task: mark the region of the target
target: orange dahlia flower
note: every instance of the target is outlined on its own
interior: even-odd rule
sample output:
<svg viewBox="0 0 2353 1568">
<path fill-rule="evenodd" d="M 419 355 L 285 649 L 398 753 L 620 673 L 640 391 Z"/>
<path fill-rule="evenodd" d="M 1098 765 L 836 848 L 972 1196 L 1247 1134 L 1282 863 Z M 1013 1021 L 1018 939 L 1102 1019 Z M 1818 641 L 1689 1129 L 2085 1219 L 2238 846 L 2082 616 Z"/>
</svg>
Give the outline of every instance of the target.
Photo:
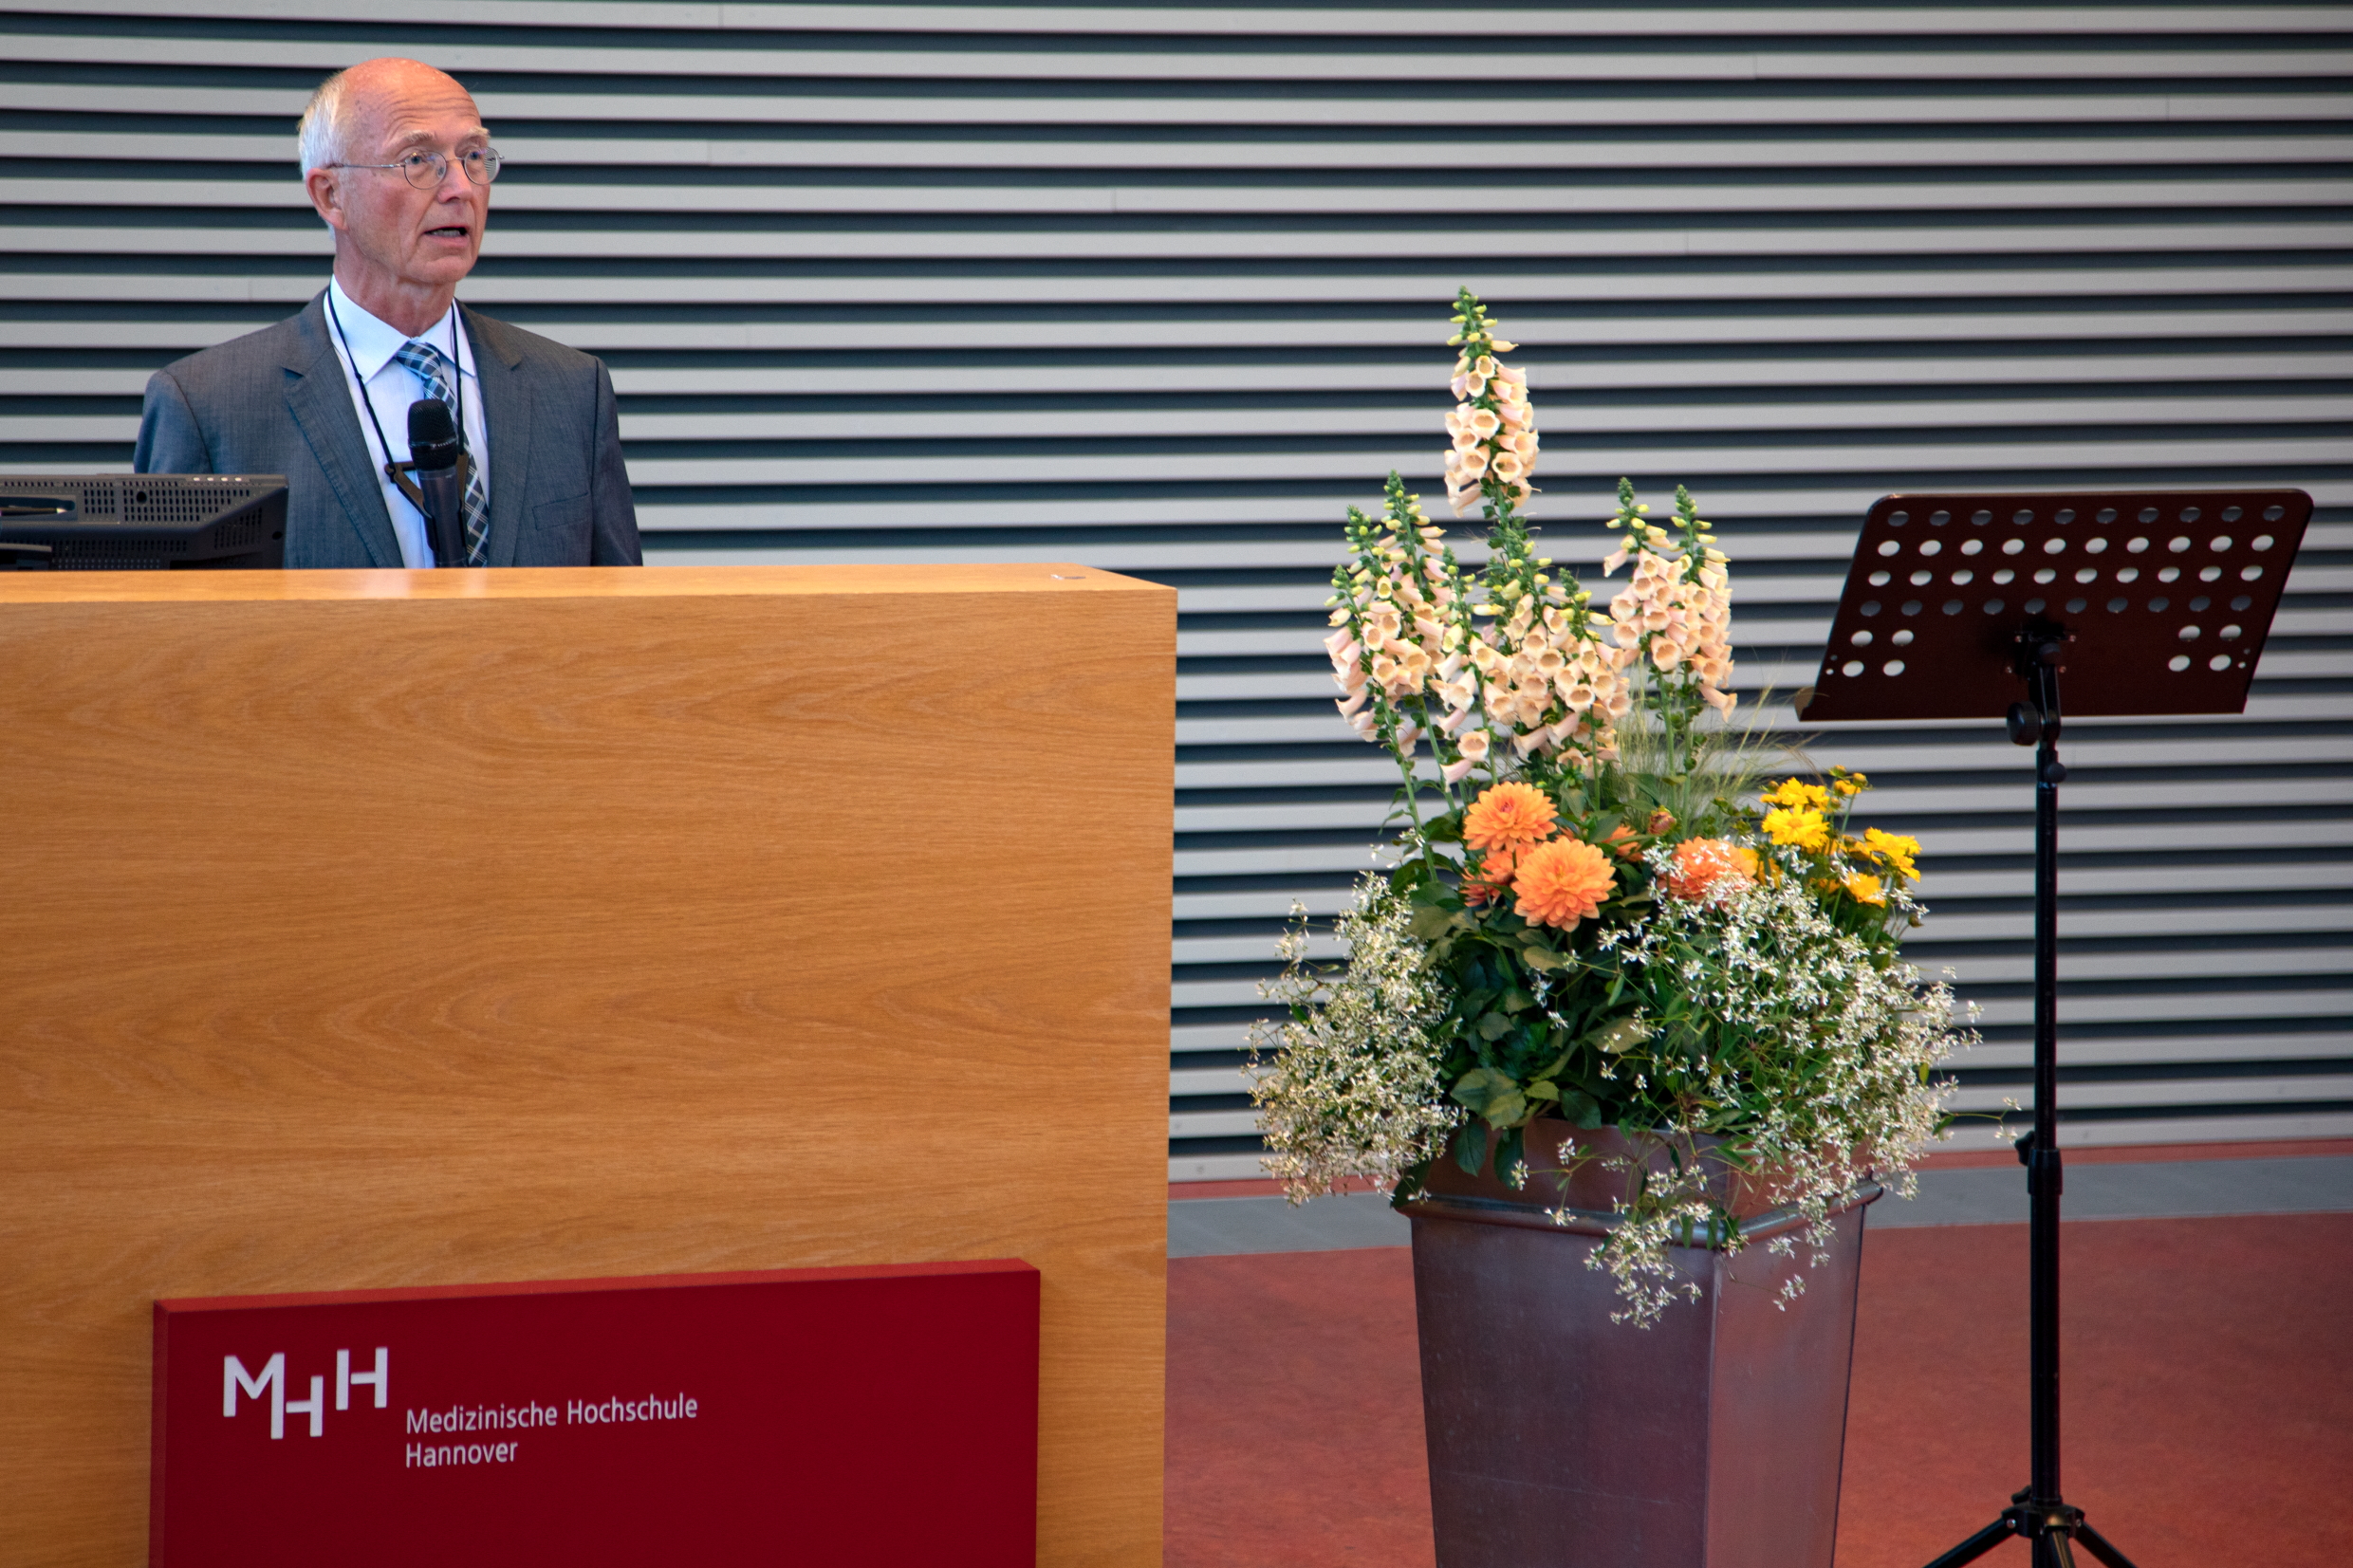
<svg viewBox="0 0 2353 1568">
<path fill-rule="evenodd" d="M 1754 850 L 1735 846 L 1720 839 L 1686 839 L 1675 847 L 1672 867 L 1665 876 L 1669 890 L 1677 896 L 1697 901 L 1715 890 L 1735 891 L 1752 884 L 1759 867 Z"/>
<path fill-rule="evenodd" d="M 1548 796 L 1525 783 L 1509 782 L 1491 786 L 1479 796 L 1464 816 L 1464 843 L 1474 849 L 1520 848 L 1538 842 L 1553 830 L 1557 810 Z"/>
<path fill-rule="evenodd" d="M 1473 868 L 1467 868 L 1461 883 L 1461 895 L 1466 905 L 1474 907 L 1500 897 L 1510 886 L 1520 856 L 1517 849 L 1505 848 L 1491 851 Z"/>
<path fill-rule="evenodd" d="M 1513 880 L 1516 913 L 1530 922 L 1566 929 L 1596 914 L 1614 883 L 1616 874 L 1606 855 L 1596 846 L 1571 838 L 1542 842 L 1519 859 Z"/>
</svg>

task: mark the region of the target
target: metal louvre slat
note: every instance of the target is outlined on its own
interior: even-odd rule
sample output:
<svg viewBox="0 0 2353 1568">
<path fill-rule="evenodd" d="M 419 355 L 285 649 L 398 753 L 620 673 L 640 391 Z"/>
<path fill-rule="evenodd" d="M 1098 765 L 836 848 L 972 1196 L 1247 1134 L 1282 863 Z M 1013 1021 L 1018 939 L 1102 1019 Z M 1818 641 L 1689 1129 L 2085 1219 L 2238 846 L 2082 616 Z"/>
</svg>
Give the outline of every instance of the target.
<svg viewBox="0 0 2353 1568">
<path fill-rule="evenodd" d="M 862 365 L 816 369 L 786 366 L 624 369 L 614 377 L 621 396 L 939 396 L 1099 393 L 1169 395 L 1225 390 L 1232 373 L 1206 366 L 1002 368 Z M 2095 354 L 2072 359 L 2063 378 L 2044 360 L 1945 362 L 1945 384 L 2093 379 L 2127 371 L 2181 379 L 2262 381 L 2353 375 L 2353 355 L 2283 354 L 2259 358 L 2247 355 L 2148 355 L 2150 365 Z M 1835 367 L 1783 360 L 1710 361 L 1674 365 L 1617 360 L 1584 366 L 1593 382 L 1631 391 L 1703 382 L 1794 390 L 1818 380 L 1846 388 L 1870 384 L 1910 385 L 1921 372 L 1919 364 L 1856 361 Z M 22 366 L 10 374 L 10 392 L 18 396 L 139 396 L 148 372 L 137 367 Z M 1427 365 L 1300 365 L 1288 377 L 1293 392 L 1338 390 L 1360 396 L 1373 390 L 1420 390 Z M 140 346 L 176 349 L 180 345 L 157 341 Z M 512 289 L 508 299 L 527 299 L 527 290 Z M 11 284 L 0 273 L 0 299 Z"/>
<path fill-rule="evenodd" d="M 2027 6 L 1883 8 L 1680 8 L 1670 11 L 1602 7 L 1545 10 L 1465 8 L 1449 12 L 1452 26 L 1465 32 L 1539 32 L 1544 35 L 1786 36 L 1997 33 L 2027 36 L 2114 33 L 2293 32 L 2342 25 L 2328 7 L 2157 5 L 2059 9 Z M 845 4 L 628 3 L 594 0 L 569 7 L 561 19 L 566 28 L 846 30 L 955 33 L 1021 31 L 1232 36 L 1261 34 L 1422 35 L 1428 24 L 1409 13 L 1383 8 L 1215 7 L 1088 8 L 1082 15 L 1061 7 Z M 282 0 L 58 0 L 46 9 L 59 15 L 276 20 L 309 14 L 304 7 Z M 539 24 L 548 19 L 540 0 L 421 0 L 402 12 L 417 23 Z"/>
<path fill-rule="evenodd" d="M 1547 443 L 1537 516 L 1566 561 L 1592 559 L 1610 486 L 1693 483 L 1734 556 L 1744 692 L 1809 673 L 1862 507 L 1887 489 L 2300 484 L 2320 506 L 2244 719 L 2073 728 L 2062 950 L 2070 1138 L 2106 1142 L 2353 1133 L 2353 15 L 2341 7 L 1562 7 L 1436 11 L 1347 7 L 420 4 L 380 25 L 312 0 L 66 0 L 0 17 L 0 468 L 122 467 L 150 369 L 285 315 L 322 283 L 329 246 L 294 184 L 290 126 L 316 74 L 374 53 L 414 54 L 468 77 L 512 163 L 470 301 L 609 360 L 652 562 L 1064 559 L 1173 581 L 1181 595 L 1171 1175 L 1234 1176 L 1256 1169 L 1236 1050 L 1291 899 L 1328 914 L 1367 858 L 1395 774 L 1331 714 L 1316 637 L 1341 509 L 1372 501 L 1388 465 L 1436 492 L 1447 301 L 1458 282 L 1486 293 L 1529 364 Z M 1934 919 L 1917 949 L 1985 1004 L 1986 1046 L 1959 1065 L 1973 1111 L 2025 1093 L 2028 793 L 2021 757 L 1993 735 L 1940 723 L 1824 736 L 1817 750 L 1873 771 L 1878 817 L 1925 839 Z M 1465 90 L 1508 55 L 1508 84 Z"/>
<path fill-rule="evenodd" d="M 1479 162 L 1491 150 L 1483 139 L 1394 139 L 1370 130 L 1354 139 L 1249 145 L 1215 139 L 1123 138 L 1079 145 L 1044 138 L 983 139 L 945 134 L 873 138 L 726 138 L 590 137 L 502 138 L 503 151 L 522 163 L 667 168 L 771 168 L 795 171 L 961 168 L 1005 175 L 1017 170 L 1165 169 L 1193 174 L 1340 168 L 1374 159 L 1384 170 L 1448 168 Z M 1837 147 L 1835 162 L 1842 167 L 1984 165 L 2014 166 L 2344 162 L 2350 145 L 2344 137 L 2242 133 L 2128 137 L 1928 138 Z M 1529 138 L 1515 141 L 1517 169 L 1779 169 L 1788 165 L 1789 152 L 1741 140 L 1580 141 Z M 260 164 L 274 170 L 287 162 L 282 138 L 257 135 L 217 136 L 197 146 L 165 132 L 55 134 L 28 130 L 11 137 L 18 157 Z"/>
<path fill-rule="evenodd" d="M 1899 467 L 1947 472 L 2013 460 L 2029 470 L 2050 471 L 2079 461 L 2103 469 L 2195 466 L 2218 474 L 2319 467 L 2344 452 L 2343 435 L 2175 439 L 1966 442 L 1840 449 L 1713 446 L 1553 452 L 1547 465 L 1557 489 L 1567 472 L 1583 477 L 1587 488 L 1610 486 L 1614 475 L 1640 467 L 1665 469 L 1698 486 L 1716 474 L 1816 473 L 1826 468 L 1877 472 Z M 1073 452 L 1068 441 L 1001 438 L 1002 447 L 1047 446 L 1039 452 L 891 452 L 892 479 L 901 485 L 1177 484 L 1235 480 L 1278 482 L 1296 477 L 1340 483 L 1355 469 L 1401 469 L 1429 460 L 1421 450 L 1374 449 L 1365 452 L 1164 452 L 1142 442 L 1101 441 Z M 850 444 L 819 437 L 810 444 L 830 453 L 811 456 L 649 455 L 631 459 L 633 483 L 649 488 L 761 487 L 824 488 L 859 485 L 870 479 L 886 436 L 862 438 L 876 451 L 840 451 Z M 87 420 L 27 423 L 25 440 L 47 443 L 90 439 Z M 657 444 L 641 437 L 636 450 L 643 452 Z M 1175 431 L 1161 440 L 1184 439 Z"/>
<path fill-rule="evenodd" d="M 713 126 L 836 124 L 855 127 L 1220 126 L 1333 128 L 1337 117 L 1320 94 L 1250 92 L 1176 99 L 1077 94 L 1047 99 L 941 91 L 930 97 L 778 90 L 667 93 L 632 89 L 602 94 L 481 86 L 476 100 L 492 121 L 685 122 Z M 2263 127 L 2279 120 L 2343 120 L 2353 109 L 2353 96 L 2293 80 L 2258 93 L 2223 90 L 2133 92 L 2110 83 L 2079 84 L 2068 90 L 1915 98 L 1897 91 L 1880 94 L 1660 97 L 1655 90 L 1641 95 L 1640 109 L 1661 123 L 1716 127 L 1849 125 L 1862 127 L 2129 124 L 2152 128 L 2225 123 Z M 10 103 L 23 110 L 292 118 L 301 112 L 309 89 L 282 87 L 274 79 L 233 87 L 28 81 L 10 89 Z M 1628 119 L 1625 95 L 1599 92 L 1575 98 L 1530 98 L 1512 106 L 1522 128 L 1621 127 Z M 1440 85 L 1410 93 L 1415 108 L 1433 124 L 1482 123 L 1492 100 L 1452 96 Z"/>
<path fill-rule="evenodd" d="M 2342 270 L 2325 267 L 2219 265 L 2196 268 L 2078 267 L 2000 272 L 1923 272 L 1898 276 L 1854 271 L 1807 275 L 1754 270 L 1649 278 L 1586 274 L 1577 281 L 1585 304 L 1622 301 L 1689 304 L 1719 301 L 1903 299 L 1953 302 L 2029 296 L 2088 299 L 2342 292 Z M 1187 306 L 1255 304 L 1272 288 L 1316 286 L 1321 302 L 1415 306 L 1451 281 L 1432 275 L 1402 277 L 1259 274 L 1226 278 L 1163 272 L 1069 278 L 1015 274 L 905 277 L 718 277 L 708 280 L 703 301 L 717 304 L 788 304 L 854 288 L 874 307 L 1112 304 L 1165 308 L 1177 298 Z M 115 271 L 104 275 L 0 272 L 0 299 L 304 303 L 309 274 L 193 277 Z M 641 303 L 645 278 L 618 270 L 595 276 L 516 280 L 479 277 L 468 286 L 483 302 L 631 305 Z M 1537 297 L 1561 287 L 1560 277 L 1481 273 L 1490 291 Z M 1990 371 L 2034 379 L 2033 363 L 1955 363 L 1955 374 L 1984 380 Z M 1724 375 L 1792 377 L 1815 366 L 1803 362 L 1723 365 Z M 1366 322 L 1378 341 L 1409 341 L 1395 323 Z M 2250 366 L 2250 376 L 2284 374 Z"/>
<path fill-rule="evenodd" d="M 889 79 L 949 83 L 1014 82 L 1033 86 L 1113 81 L 1160 84 L 1421 83 L 1476 79 L 1493 69 L 1494 54 L 1460 49 L 1452 24 L 1435 33 L 1451 48 L 1432 48 L 1428 38 L 1366 48 L 1362 38 L 1325 36 L 1334 47 L 1272 49 L 1248 36 L 1089 46 L 1084 7 L 1060 11 L 1060 27 L 991 41 L 1012 46 L 936 49 L 906 46 L 921 34 L 904 35 L 887 47 L 860 46 L 821 32 L 708 41 L 699 30 L 659 30 L 641 42 L 611 34 L 581 43 L 557 12 L 543 23 L 546 43 L 479 42 L 460 28 L 435 28 L 437 58 L 453 72 L 639 75 L 655 50 L 663 74 L 685 78 Z M 1521 19 L 1511 75 L 1528 83 L 2003 82 L 2284 79 L 2334 82 L 2353 75 L 2353 49 L 2310 41 L 2287 49 L 2250 34 L 2232 41 L 2239 46 L 2081 47 L 2068 41 L 2030 49 L 1935 46 L 1894 51 L 1864 46 L 1777 50 L 1658 47 L 1637 38 L 1597 47 L 1592 39 L 1528 34 Z M 300 23 L 214 38 L 200 28 L 143 34 L 127 27 L 85 34 L 22 30 L 10 42 L 18 62 L 181 68 L 331 70 L 350 60 L 350 44 L 341 37 L 303 37 Z M 2313 8 L 2307 24 L 2321 38 L 2343 28 L 2328 8 Z M 1077 46 L 1035 47 L 1057 36 Z"/>
<path fill-rule="evenodd" d="M 2325 342 L 2353 334 L 2353 314 L 2341 310 L 2282 310 L 1912 316 L 1836 323 L 1814 335 L 1827 346 L 1888 341 L 1936 346 L 1926 358 L 1942 359 L 1959 342 L 1994 341 L 2056 356 L 2080 344 L 2096 345 L 2088 360 L 2112 360 L 2120 343 L 2157 339 L 2177 375 L 2188 372 L 2177 339 Z M 1050 323 L 948 323 L 934 331 L 917 323 L 879 322 L 861 326 L 750 321 L 583 321 L 543 313 L 540 325 L 568 331 L 568 341 L 618 358 L 633 350 L 858 355 L 869 364 L 878 356 L 1025 354 Z M 10 338 L 22 347 L 159 348 L 185 354 L 269 323 L 277 309 L 239 306 L 232 316 L 216 306 L 199 317 L 58 320 L 51 305 L 13 308 Z M 1204 355 L 1220 342 L 1233 343 L 1228 379 L 1251 375 L 1260 357 L 1280 353 L 1316 354 L 1357 323 L 1286 324 L 1248 333 L 1213 322 L 1113 322 L 1088 325 L 1089 352 L 1171 358 L 1176 354 Z M 1806 321 L 1730 321 L 1712 333 L 1706 321 L 1660 323 L 1640 336 L 1618 323 L 1547 323 L 1563 337 L 1613 352 L 1648 351 L 1676 365 L 1694 350 L 1720 352 L 1751 342 L 1778 358 L 1809 335 Z M 2270 374 L 2327 375 L 2336 357 L 2306 351 Z M 1302 390 L 1314 390 L 1338 375 L 1328 361 L 1301 365 Z M 1894 384 L 1868 364 L 1857 368 L 1863 385 Z M 1074 392 L 1103 377 L 1074 371 Z M 532 306 L 527 299 L 499 302 L 510 313 Z M 1365 334 L 1387 339 L 1394 329 L 1379 323 Z M 850 378 L 877 373 L 862 365 L 843 372 Z M 1377 387 L 1388 378 L 1376 367 L 1369 376 Z M 1213 392 L 1196 374 L 1190 389 Z M 2231 376 L 2227 358 L 2216 368 Z"/>
<path fill-rule="evenodd" d="M 851 410 L 831 406 L 810 411 L 773 409 L 737 413 L 630 414 L 621 423 L 625 441 L 899 439 L 904 441 L 1036 440 L 1037 415 L 1000 407 Z M 1054 439 L 1252 438 L 1264 434 L 1264 417 L 1246 410 L 1143 408 L 1056 412 Z M 2324 397 L 2260 397 L 2118 399 L 2101 411 L 2103 422 L 2142 425 L 2175 420 L 2213 424 L 2335 423 L 2338 409 Z M 1843 430 L 1884 427 L 1894 411 L 1884 403 L 1761 408 L 1751 405 L 1681 405 L 1678 422 L 1684 431 Z M 1973 404 L 1943 402 L 1904 408 L 1906 418 L 1921 426 L 1956 427 L 2035 425 L 2080 410 L 2080 405 L 2049 398 L 2018 398 Z M 1395 408 L 1332 407 L 1293 413 L 1286 423 L 1302 436 L 1410 436 L 1423 420 L 1419 411 Z M 120 439 L 121 415 L 56 415 L 18 427 L 17 439 L 90 441 Z M 1580 423 L 1591 431 L 1647 434 L 1657 415 L 1639 406 L 1579 413 Z"/>
<path fill-rule="evenodd" d="M 1366 179 L 1331 186 L 1241 181 L 1020 184 L 1005 170 L 992 179 L 878 185 L 828 180 L 560 184 L 521 179 L 500 194 L 501 212 L 593 215 L 612 209 L 681 214 L 1024 215 L 1262 213 L 1290 217 L 1459 207 L 1578 215 L 1680 212 L 1695 207 L 1723 213 L 2005 209 L 2342 207 L 2353 193 L 2353 182 L 2297 176 L 2099 180 L 2043 178 L 2004 182 L 1922 178 L 1871 182 L 1758 181 L 1704 186 L 1671 180 L 1655 187 L 1529 177 L 1511 185 L 1448 187 Z M 0 177 L 0 203 L 137 208 L 179 206 L 200 195 L 213 207 L 306 214 L 306 207 L 287 200 L 285 179 L 213 179 L 201 193 L 179 179 L 104 178 L 62 185 L 51 179 Z"/>
<path fill-rule="evenodd" d="M 1311 259 L 1348 266 L 1368 253 L 1429 263 L 1454 253 L 1463 240 L 1447 227 L 1355 226 L 1337 213 L 1322 227 L 1248 229 L 1183 223 L 1184 214 L 1095 213 L 1032 217 L 1026 230 L 1005 229 L 992 212 L 965 224 L 876 231 L 850 223 L 771 213 L 765 224 L 685 223 L 672 230 L 602 222 L 494 220 L 498 254 L 510 260 L 573 260 L 590 247 L 616 261 L 951 263 L 1094 261 L 1120 265 Z M 2353 243 L 2353 221 L 2298 217 L 2251 219 L 2217 212 L 2209 218 L 2116 224 L 1999 222 L 1860 228 L 1843 212 L 1839 222 L 1769 229 L 1747 225 L 1708 229 L 1564 218 L 1550 226 L 1503 218 L 1483 233 L 1479 249 L 1489 263 L 1581 254 L 1580 246 L 1629 258 L 1883 257 L 1995 255 L 2050 249 L 2112 256 L 2169 248 L 2270 252 L 2340 249 Z M 227 246 L 248 256 L 324 257 L 330 247 L 296 212 L 220 210 L 221 223 L 180 228 L 179 209 L 149 225 L 62 222 L 46 209 L 54 204 L 85 218 L 88 211 L 52 202 L 12 210 L 26 219 L 0 225 L 0 254 L 50 255 L 63 249 L 92 255 L 214 254 Z M 2199 313 L 2207 324 L 2169 332 L 2162 321 L 2121 325 L 2158 335 L 2231 333 L 2219 310 Z M 2284 320 L 2285 331 L 2308 332 L 2318 323 Z M 1835 337 L 1840 319 L 1832 315 L 1816 329 Z M 1858 327 L 1850 336 L 1876 341 L 1885 334 Z M 1672 323 L 1652 321 L 1645 329 L 1669 332 Z"/>
</svg>

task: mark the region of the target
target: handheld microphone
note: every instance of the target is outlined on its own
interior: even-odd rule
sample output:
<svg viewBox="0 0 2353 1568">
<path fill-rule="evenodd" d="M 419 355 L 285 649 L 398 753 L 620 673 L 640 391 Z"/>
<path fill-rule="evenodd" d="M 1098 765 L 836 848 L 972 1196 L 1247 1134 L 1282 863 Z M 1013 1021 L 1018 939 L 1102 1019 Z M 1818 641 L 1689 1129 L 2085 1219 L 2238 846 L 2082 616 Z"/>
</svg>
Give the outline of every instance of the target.
<svg viewBox="0 0 2353 1568">
<path fill-rule="evenodd" d="M 437 397 L 423 397 L 411 404 L 408 419 L 410 455 L 417 486 L 425 499 L 428 529 L 437 566 L 463 566 L 467 558 L 463 514 L 464 483 L 460 467 L 462 444 L 449 407 Z"/>
</svg>

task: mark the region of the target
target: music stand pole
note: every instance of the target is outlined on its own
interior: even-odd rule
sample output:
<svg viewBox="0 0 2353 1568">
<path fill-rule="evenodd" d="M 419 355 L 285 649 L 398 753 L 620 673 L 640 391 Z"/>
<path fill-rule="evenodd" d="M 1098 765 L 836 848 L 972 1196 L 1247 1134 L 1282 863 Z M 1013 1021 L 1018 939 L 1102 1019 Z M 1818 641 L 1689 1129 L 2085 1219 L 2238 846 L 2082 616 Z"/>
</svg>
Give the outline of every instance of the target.
<svg viewBox="0 0 2353 1568">
<path fill-rule="evenodd" d="M 1998 1520 L 1931 1563 L 1928 1568 L 1961 1568 L 2013 1534 L 2029 1540 L 2036 1568 L 2073 1568 L 2071 1539 L 2108 1568 L 2134 1566 L 2063 1498 L 2060 1472 L 2060 1231 L 2063 1165 L 2056 1126 L 2057 1079 L 2056 1037 L 2058 789 L 2067 774 L 2056 749 L 2062 728 L 2060 682 L 2067 635 L 2059 626 L 2037 620 L 2019 630 L 2013 669 L 2028 685 L 2031 700 L 2011 705 L 2005 720 L 2012 743 L 2035 746 L 2034 1110 L 2032 1129 L 2014 1145 L 2027 1172 L 2030 1209 L 2029 1353 L 2030 1481 Z"/>
<path fill-rule="evenodd" d="M 2035 744 L 2034 1117 L 2032 1130 L 2017 1146 L 2027 1171 L 2030 1211 L 2030 1485 L 2027 1507 L 2047 1520 L 2062 1507 L 2060 1479 L 2059 1322 L 2060 1214 L 2065 1177 L 2056 1124 L 2057 1079 L 2056 1037 L 2058 791 L 2067 773 L 2056 751 L 2062 722 L 2059 684 L 2065 642 L 2033 627 L 2020 636 L 2020 663 L 2033 693 L 2032 705 L 2014 704 L 2007 718 L 2012 744 Z M 2065 1560 L 2064 1535 L 2057 1549 Z"/>
<path fill-rule="evenodd" d="M 2104 714 L 2240 712 L 2312 503 L 2302 491 L 1886 496 L 1870 509 L 1837 614 L 1818 685 L 1798 694 L 1801 722 L 1987 717 L 1998 692 L 2024 682 L 2028 699 L 2010 704 L 2005 716 L 2010 741 L 2035 749 L 2034 1099 L 2031 1130 L 2014 1145 L 2027 1172 L 2030 1209 L 2029 1355 L 2030 1480 L 1997 1519 L 1927 1566 L 1962 1568 L 2014 1535 L 2030 1542 L 2034 1568 L 2075 1568 L 2074 1545 L 2108 1568 L 2134 1566 L 2063 1497 L 2060 1470 L 2060 1256 L 2063 1170 L 2057 1129 L 2057 860 L 2062 678 L 2072 649 L 2092 695 L 2078 710 Z"/>
</svg>

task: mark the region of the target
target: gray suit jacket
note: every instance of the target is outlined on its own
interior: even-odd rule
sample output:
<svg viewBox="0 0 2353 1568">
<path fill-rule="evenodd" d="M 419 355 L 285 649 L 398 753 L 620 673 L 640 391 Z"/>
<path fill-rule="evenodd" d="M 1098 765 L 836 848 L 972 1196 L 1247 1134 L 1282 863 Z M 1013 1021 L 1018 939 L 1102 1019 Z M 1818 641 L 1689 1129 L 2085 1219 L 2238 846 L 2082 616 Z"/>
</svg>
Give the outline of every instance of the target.
<svg viewBox="0 0 2353 1568">
<path fill-rule="evenodd" d="M 285 565 L 288 567 L 399 567 L 403 563 L 345 370 L 328 337 L 323 292 L 293 318 L 169 364 L 149 379 L 135 460 L 138 472 L 285 474 L 288 488 Z M 480 381 L 490 451 L 488 563 L 492 566 L 640 564 L 641 555 L 633 500 L 621 451 L 614 392 L 604 365 L 590 356 L 467 309 L 463 312 Z"/>
</svg>

